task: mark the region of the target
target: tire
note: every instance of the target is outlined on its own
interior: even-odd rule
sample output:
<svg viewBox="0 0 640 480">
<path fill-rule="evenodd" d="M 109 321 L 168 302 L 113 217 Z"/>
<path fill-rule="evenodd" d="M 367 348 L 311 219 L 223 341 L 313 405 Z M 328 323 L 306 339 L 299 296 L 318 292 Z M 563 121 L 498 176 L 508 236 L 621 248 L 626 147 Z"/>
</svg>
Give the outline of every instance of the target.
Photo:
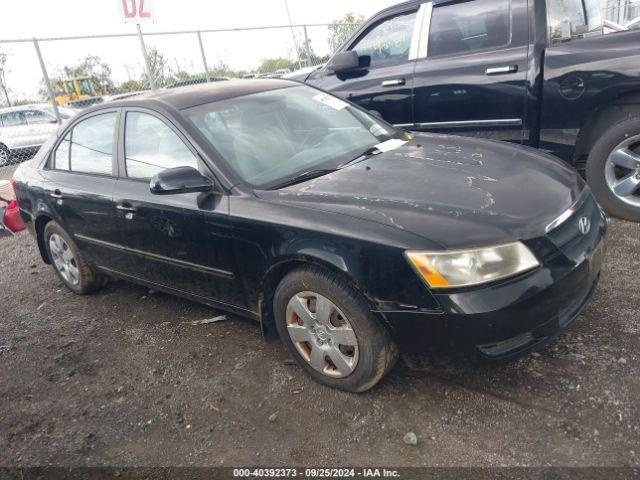
<svg viewBox="0 0 640 480">
<path fill-rule="evenodd" d="M 635 193 L 628 195 L 616 195 L 611 186 L 630 175 L 629 180 L 633 182 L 640 181 L 640 117 L 631 117 L 617 123 L 612 127 L 604 132 L 592 148 L 587 161 L 586 172 L 587 181 L 600 205 L 609 213 L 620 218 L 633 221 L 640 222 L 640 185 L 635 189 Z M 627 148 L 638 161 L 636 170 L 622 166 L 619 160 L 614 161 L 614 151 L 625 151 Z M 628 167 L 637 164 L 632 156 L 624 162 Z"/>
<path fill-rule="evenodd" d="M 57 275 L 70 290 L 75 293 L 81 295 L 96 291 L 104 285 L 104 278 L 96 273 L 91 267 L 81 252 L 71 238 L 57 222 L 51 221 L 44 227 L 44 240 L 46 249 L 53 268 Z"/>
<path fill-rule="evenodd" d="M 1 144 L 0 145 L 0 167 L 4 166 L 9 165 L 10 159 L 10 151 L 5 145 Z"/>
<path fill-rule="evenodd" d="M 282 341 L 295 360 L 312 379 L 327 386 L 350 392 L 363 392 L 377 384 L 394 365 L 398 357 L 398 348 L 379 318 L 371 310 L 363 296 L 343 279 L 333 273 L 312 267 L 307 267 L 293 271 L 284 277 L 276 289 L 274 299 L 274 310 L 276 326 Z M 323 315 L 316 307 L 320 308 L 327 314 Z M 303 341 L 294 342 L 293 336 Z"/>
</svg>

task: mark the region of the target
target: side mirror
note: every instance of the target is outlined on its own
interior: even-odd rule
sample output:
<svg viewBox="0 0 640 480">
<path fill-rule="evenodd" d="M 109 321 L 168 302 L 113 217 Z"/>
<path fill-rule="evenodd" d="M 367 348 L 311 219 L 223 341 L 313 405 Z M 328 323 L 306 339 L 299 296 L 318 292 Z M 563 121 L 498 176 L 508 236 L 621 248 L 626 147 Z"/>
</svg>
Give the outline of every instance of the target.
<svg viewBox="0 0 640 480">
<path fill-rule="evenodd" d="M 345 72 L 359 68 L 359 57 L 356 51 L 352 50 L 340 52 L 334 55 L 331 60 L 327 67 L 337 73 Z"/>
<path fill-rule="evenodd" d="M 214 182 L 209 178 L 201 174 L 197 169 L 187 166 L 183 166 L 164 170 L 153 176 L 150 182 L 150 193 L 157 195 L 166 195 L 196 192 L 213 192 L 215 188 Z"/>
</svg>

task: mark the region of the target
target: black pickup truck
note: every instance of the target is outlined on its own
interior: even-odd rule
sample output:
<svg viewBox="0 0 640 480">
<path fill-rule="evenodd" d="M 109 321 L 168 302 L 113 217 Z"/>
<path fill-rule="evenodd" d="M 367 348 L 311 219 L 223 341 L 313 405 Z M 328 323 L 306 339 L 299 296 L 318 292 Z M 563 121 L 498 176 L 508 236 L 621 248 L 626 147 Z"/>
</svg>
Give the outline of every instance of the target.
<svg viewBox="0 0 640 480">
<path fill-rule="evenodd" d="M 378 13 L 357 30 L 325 66 L 297 79 L 342 96 L 380 114 L 388 121 L 407 130 L 432 131 L 485 137 L 516 142 L 543 150 L 558 156 L 575 166 L 587 179 L 597 199 L 606 210 L 620 217 L 640 222 L 640 30 L 606 33 L 599 0 L 434 0 L 402 3 Z"/>
</svg>

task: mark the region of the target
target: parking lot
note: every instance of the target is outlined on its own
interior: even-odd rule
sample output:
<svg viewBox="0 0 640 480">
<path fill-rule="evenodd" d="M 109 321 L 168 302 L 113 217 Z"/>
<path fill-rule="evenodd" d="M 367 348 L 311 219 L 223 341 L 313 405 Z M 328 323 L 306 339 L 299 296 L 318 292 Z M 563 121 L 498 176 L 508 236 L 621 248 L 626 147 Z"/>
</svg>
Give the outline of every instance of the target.
<svg viewBox="0 0 640 480">
<path fill-rule="evenodd" d="M 224 322 L 196 324 L 221 313 L 191 302 L 116 281 L 98 294 L 82 297 L 72 295 L 40 259 L 33 239 L 24 233 L 0 241 L 0 465 L 172 465 L 271 465 L 518 466 L 525 465 L 616 466 L 640 464 L 640 357 L 638 353 L 640 318 L 637 303 L 640 287 L 640 225 L 614 220 L 610 228 L 608 255 L 597 294 L 570 331 L 542 351 L 520 360 L 501 364 L 474 363 L 465 358 L 415 357 L 402 360 L 384 381 L 368 393 L 357 395 L 330 390 L 311 381 L 292 363 L 279 343 L 264 344 L 257 323 L 231 316 Z M 417 434 L 417 446 L 402 442 L 408 431 Z"/>
</svg>

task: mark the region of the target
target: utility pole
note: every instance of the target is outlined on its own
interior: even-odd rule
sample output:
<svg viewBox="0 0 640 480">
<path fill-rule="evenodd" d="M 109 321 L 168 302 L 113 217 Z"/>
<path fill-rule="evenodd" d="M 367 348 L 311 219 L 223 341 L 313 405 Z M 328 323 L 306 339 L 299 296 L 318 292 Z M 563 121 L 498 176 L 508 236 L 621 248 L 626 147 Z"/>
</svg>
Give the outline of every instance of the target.
<svg viewBox="0 0 640 480">
<path fill-rule="evenodd" d="M 284 2 L 288 18 L 290 28 L 294 45 L 296 52 L 299 67 L 301 67 L 302 66 L 300 58 L 300 51 L 297 44 L 294 31 L 287 0 L 283 0 Z"/>
</svg>

